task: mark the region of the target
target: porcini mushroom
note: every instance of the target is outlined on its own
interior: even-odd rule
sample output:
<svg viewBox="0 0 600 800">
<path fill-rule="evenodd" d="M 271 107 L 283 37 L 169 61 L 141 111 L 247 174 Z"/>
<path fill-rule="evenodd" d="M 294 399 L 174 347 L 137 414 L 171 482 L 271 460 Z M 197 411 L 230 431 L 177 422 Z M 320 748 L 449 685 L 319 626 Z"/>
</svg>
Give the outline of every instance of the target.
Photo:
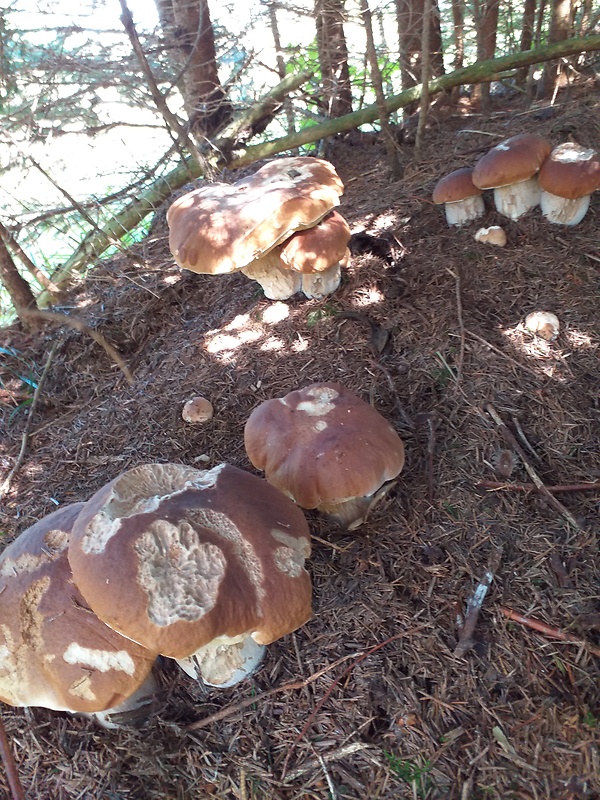
<svg viewBox="0 0 600 800">
<path fill-rule="evenodd" d="M 258 665 L 265 646 L 305 623 L 311 616 L 311 582 L 303 563 L 310 552 L 310 534 L 302 512 L 287 498 L 261 478 L 224 463 L 206 472 L 177 464 L 144 464 L 125 472 L 103 487 L 88 501 L 75 522 L 68 555 L 76 582 L 95 613 L 110 627 L 152 651 L 177 660 L 187 672 L 213 685 L 226 686 L 240 681 Z"/>
<path fill-rule="evenodd" d="M 545 311 L 535 311 L 527 315 L 525 319 L 525 326 L 528 331 L 548 341 L 552 341 L 558 337 L 560 329 L 560 325 L 558 317 L 551 312 Z"/>
<path fill-rule="evenodd" d="M 600 158 L 597 152 L 590 148 L 586 148 L 576 143 L 567 142 L 554 148 L 542 167 L 539 176 L 539 182 L 542 190 L 540 206 L 543 214 L 551 223 L 567 225 L 576 225 L 583 219 L 589 207 L 591 194 L 600 188 Z"/>
<path fill-rule="evenodd" d="M 495 206 L 499 213 L 516 220 L 540 202 L 540 190 L 537 174 L 553 148 L 545 138 L 537 134 L 518 134 L 498 144 L 479 159 L 474 168 L 472 178 L 474 184 L 482 190 L 493 189 Z"/>
<path fill-rule="evenodd" d="M 201 396 L 196 396 L 187 401 L 184 405 L 182 411 L 182 417 L 184 421 L 194 424 L 206 422 L 213 418 L 214 409 L 211 402 L 207 399 Z"/>
<path fill-rule="evenodd" d="M 350 255 L 348 244 L 351 237 L 351 231 L 345 219 L 335 211 L 331 211 L 323 220 L 313 227 L 297 232 L 265 256 L 241 271 L 249 277 L 260 282 L 267 298 L 285 300 L 301 288 L 306 297 L 321 299 L 335 291 L 340 284 L 342 267 L 347 265 Z"/>
<path fill-rule="evenodd" d="M 476 241 L 502 247 L 506 246 L 507 240 L 505 231 L 499 226 L 492 226 L 485 228 L 481 228 L 477 230 L 474 236 Z"/>
<path fill-rule="evenodd" d="M 460 168 L 450 173 L 439 180 L 434 189 L 432 199 L 435 204 L 444 204 L 446 219 L 449 225 L 462 225 L 482 215 L 485 210 L 482 189 L 474 185 L 472 178 L 473 168 Z"/>
<path fill-rule="evenodd" d="M 253 410 L 245 426 L 244 438 L 247 455 L 255 467 L 264 471 L 266 479 L 303 508 L 320 510 L 349 530 L 353 530 L 363 523 L 374 506 L 389 490 L 404 464 L 404 449 L 402 441 L 390 423 L 369 404 L 339 383 L 319 383 L 294 391 L 281 398 L 268 400 Z"/>
<path fill-rule="evenodd" d="M 91 716 L 106 727 L 114 727 L 123 722 L 137 723 L 145 720 L 152 708 L 156 685 L 152 671 L 156 655 L 107 627 L 90 609 L 74 582 L 67 556 L 67 551 L 72 525 L 85 504 L 75 503 L 58 509 L 21 533 L 0 555 L 0 700 L 14 706 L 37 706 Z"/>
<path fill-rule="evenodd" d="M 209 184 L 180 197 L 170 207 L 167 214 L 170 249 L 177 263 L 182 267 L 199 273 L 222 274 L 255 268 L 257 275 L 264 271 L 264 257 L 298 231 L 316 226 L 336 206 L 343 191 L 343 185 L 333 166 L 325 160 L 301 156 L 273 160 L 248 177 L 231 184 Z M 288 270 L 272 279 L 272 299 L 286 299 L 301 288 L 301 277 Z"/>
</svg>

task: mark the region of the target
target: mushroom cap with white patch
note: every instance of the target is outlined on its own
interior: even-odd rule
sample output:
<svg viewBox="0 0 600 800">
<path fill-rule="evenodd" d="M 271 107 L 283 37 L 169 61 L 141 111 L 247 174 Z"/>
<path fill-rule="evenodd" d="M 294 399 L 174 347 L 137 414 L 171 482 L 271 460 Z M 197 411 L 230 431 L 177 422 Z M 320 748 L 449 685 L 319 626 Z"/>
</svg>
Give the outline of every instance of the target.
<svg viewBox="0 0 600 800">
<path fill-rule="evenodd" d="M 199 273 L 224 274 L 240 270 L 266 254 L 297 231 L 314 226 L 339 203 L 339 198 L 343 192 L 343 185 L 333 166 L 325 160 L 299 156 L 272 160 L 249 177 L 230 184 L 209 184 L 180 197 L 170 207 L 167 214 L 170 250 L 179 266 Z"/>
<path fill-rule="evenodd" d="M 500 187 L 528 180 L 538 172 L 553 148 L 549 141 L 540 135 L 524 133 L 516 135 L 505 140 L 497 145 L 480 158 L 473 169 L 472 180 L 476 187 L 483 189 Z"/>
<path fill-rule="evenodd" d="M 354 498 L 373 495 L 385 483 L 395 478 L 401 471 L 404 464 L 404 449 L 402 441 L 389 421 L 367 403 L 339 383 L 319 383 L 291 392 L 284 397 L 268 400 L 254 409 L 246 423 L 244 434 L 245 446 L 249 459 L 256 468 L 264 470 L 266 479 L 304 508 L 310 509 L 346 501 Z"/>
<path fill-rule="evenodd" d="M 589 195 L 600 188 L 600 155 L 593 149 L 584 147 L 576 143 L 568 142 L 554 148 L 540 171 L 539 178 L 540 185 L 543 190 L 559 197 L 572 200 Z"/>
<path fill-rule="evenodd" d="M 91 714 L 120 706 L 142 686 L 150 675 L 156 656 L 107 627 L 91 610 L 73 581 L 67 555 L 67 549 L 72 525 L 83 507 L 82 502 L 65 506 L 45 517 L 21 533 L 0 555 L 0 700 L 15 706 L 39 706 L 56 710 Z"/>
<path fill-rule="evenodd" d="M 75 524 L 69 550 L 69 558 L 75 579 L 88 603 L 106 624 L 156 653 L 183 660 L 218 637 L 232 638 L 249 633 L 258 644 L 267 644 L 303 625 L 311 616 L 311 582 L 303 563 L 310 552 L 310 534 L 303 513 L 287 498 L 262 479 L 225 463 L 205 472 L 178 464 L 144 464 L 125 472 L 97 492 L 84 506 Z"/>
</svg>

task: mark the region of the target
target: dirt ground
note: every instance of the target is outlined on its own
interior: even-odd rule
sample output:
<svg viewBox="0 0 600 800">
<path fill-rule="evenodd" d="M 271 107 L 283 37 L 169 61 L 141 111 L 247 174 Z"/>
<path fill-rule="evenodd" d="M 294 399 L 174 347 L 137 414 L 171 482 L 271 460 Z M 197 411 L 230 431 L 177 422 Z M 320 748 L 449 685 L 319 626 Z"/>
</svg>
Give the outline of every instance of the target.
<svg viewBox="0 0 600 800">
<path fill-rule="evenodd" d="M 231 689 L 202 688 L 167 662 L 160 668 L 161 710 L 143 730 L 105 731 L 86 720 L 38 708 L 0 710 L 26 797 L 61 800 L 186 800 L 215 797 L 242 800 L 379 800 L 409 798 L 556 800 L 600 797 L 600 559 L 598 548 L 600 497 L 600 192 L 583 222 L 574 228 L 549 225 L 537 209 L 514 223 L 498 216 L 486 195 L 486 216 L 462 228 L 450 229 L 430 197 L 435 182 L 449 170 L 470 165 L 491 146 L 514 133 L 536 131 L 557 144 L 572 137 L 587 147 L 600 143 L 599 94 L 563 91 L 551 110 L 526 105 L 521 96 L 502 100 L 485 116 L 463 105 L 432 125 L 418 161 L 411 143 L 399 144 L 404 178 L 389 182 L 383 146 L 375 136 L 352 134 L 329 143 L 326 153 L 347 186 L 340 208 L 353 229 L 353 256 L 339 291 L 322 302 L 298 296 L 276 306 L 241 274 L 219 278 L 180 272 L 169 255 L 164 221 L 130 254 L 101 263 L 54 310 L 77 317 L 115 346 L 135 378 L 130 386 L 114 360 L 88 334 L 46 321 L 39 333 L 25 334 L 16 326 L 0 332 L 1 359 L 1 479 L 13 468 L 28 423 L 28 449 L 2 504 L 0 526 L 5 543 L 60 504 L 86 499 L 116 474 L 144 461 L 177 462 L 204 468 L 227 462 L 253 472 L 243 448 L 243 425 L 256 404 L 312 382 L 338 380 L 369 401 L 392 422 L 405 443 L 407 462 L 398 483 L 365 525 L 349 534 L 314 512 L 306 512 L 313 538 L 314 617 L 304 627 L 270 646 L 258 674 Z M 458 624 L 475 590 L 488 571 L 495 574 L 469 642 Z M 559 338 L 549 343 L 524 329 L 524 316 L 535 310 L 553 311 L 561 324 Z M 213 402 L 216 415 L 205 425 L 189 425 L 180 418 L 183 403 L 197 393 Z M 501 223 L 509 237 L 505 249 L 474 242 L 476 228 Z M 48 366 L 36 411 L 29 418 L 31 387 L 18 376 L 38 380 Z M 532 472 L 546 486 L 569 485 L 572 490 L 545 495 L 532 488 Z M 527 617 L 525 623 L 508 619 L 507 609 Z M 535 619 L 551 630 L 535 631 L 526 621 Z M 0 795 L 11 797 L 2 773 Z"/>
</svg>

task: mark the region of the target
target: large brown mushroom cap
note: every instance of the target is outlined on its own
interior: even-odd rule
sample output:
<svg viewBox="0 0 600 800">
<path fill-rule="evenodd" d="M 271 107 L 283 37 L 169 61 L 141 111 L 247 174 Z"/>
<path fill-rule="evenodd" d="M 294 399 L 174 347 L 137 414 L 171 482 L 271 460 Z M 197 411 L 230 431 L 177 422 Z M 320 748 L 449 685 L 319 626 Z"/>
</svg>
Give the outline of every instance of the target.
<svg viewBox="0 0 600 800">
<path fill-rule="evenodd" d="M 338 212 L 332 211 L 320 222 L 311 228 L 297 232 L 284 242 L 278 249 L 280 260 L 287 268 L 306 274 L 317 272 L 322 272 L 339 263 L 346 264 L 349 258 L 348 243 L 351 237 L 351 232 L 347 222 Z"/>
<path fill-rule="evenodd" d="M 476 187 L 483 189 L 500 187 L 527 180 L 533 177 L 539 170 L 551 151 L 552 146 L 548 140 L 537 134 L 519 134 L 505 140 L 497 145 L 480 158 L 473 169 L 472 180 Z"/>
<path fill-rule="evenodd" d="M 440 179 L 436 185 L 432 195 L 432 199 L 435 204 L 441 204 L 459 202 L 471 197 L 480 196 L 484 190 L 474 185 L 472 178 L 473 172 L 473 168 L 465 167 L 453 171 Z"/>
<path fill-rule="evenodd" d="M 292 157 L 273 160 L 252 175 L 233 184 L 210 184 L 180 197 L 169 208 L 167 215 L 170 249 L 177 263 L 182 267 L 199 273 L 222 274 L 239 270 L 267 253 L 297 231 L 314 226 L 339 203 L 339 198 L 343 191 L 343 185 L 333 166 L 329 162 L 309 157 Z"/>
<path fill-rule="evenodd" d="M 539 175 L 539 182 L 542 189 L 556 196 L 572 200 L 589 195 L 600 188 L 600 157 L 596 151 L 578 144 L 568 142 L 555 147 L 543 165 Z"/>
<path fill-rule="evenodd" d="M 291 501 L 259 477 L 225 464 L 205 472 L 177 464 L 145 464 L 127 471 L 98 491 L 86 504 L 74 526 L 68 557 L 76 580 L 91 608 L 111 627 L 147 647 L 171 658 L 184 659 L 215 639 L 250 634 L 258 644 L 268 644 L 305 623 L 311 616 L 311 583 L 303 564 L 310 551 L 310 535 L 303 514 Z"/>
<path fill-rule="evenodd" d="M 343 502 L 353 498 L 373 495 L 385 483 L 399 475 L 404 463 L 403 443 L 390 423 L 369 404 L 338 383 L 320 383 L 294 391 L 284 397 L 266 401 L 253 410 L 245 426 L 244 437 L 247 454 L 254 466 L 264 471 L 266 479 L 304 508 L 310 509 Z"/>
<path fill-rule="evenodd" d="M 73 581 L 67 555 L 67 550 L 71 528 L 84 504 L 77 503 L 59 509 L 24 531 L 0 554 L 0 700 L 15 706 L 40 706 L 56 710 L 91 713 L 118 707 L 139 688 L 150 674 L 156 656 L 107 627 L 91 610 Z"/>
</svg>

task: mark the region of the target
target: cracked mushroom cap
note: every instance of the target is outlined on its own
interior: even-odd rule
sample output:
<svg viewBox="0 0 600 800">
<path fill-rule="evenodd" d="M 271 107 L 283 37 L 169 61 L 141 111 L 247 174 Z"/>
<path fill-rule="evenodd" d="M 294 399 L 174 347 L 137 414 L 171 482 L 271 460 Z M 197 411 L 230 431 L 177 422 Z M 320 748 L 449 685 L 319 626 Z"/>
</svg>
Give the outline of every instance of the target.
<svg viewBox="0 0 600 800">
<path fill-rule="evenodd" d="M 220 274 L 230 273 L 241 269 L 267 253 L 296 232 L 316 225 L 336 206 L 343 191 L 343 185 L 333 166 L 327 161 L 310 157 L 292 157 L 273 160 L 248 177 L 232 184 L 209 184 L 180 197 L 170 207 L 167 214 L 170 250 L 179 266 L 199 273 Z"/>
<path fill-rule="evenodd" d="M 246 424 L 244 433 L 245 445 L 249 459 L 256 468 L 264 470 L 266 479 L 304 508 L 329 511 L 331 507 L 359 498 L 370 498 L 386 483 L 393 479 L 401 472 L 404 462 L 404 445 L 390 423 L 369 404 L 338 383 L 320 383 L 294 391 L 283 397 L 266 401 L 253 410 Z M 363 519 L 351 521 L 349 527 L 357 527 Z"/>
<path fill-rule="evenodd" d="M 548 140 L 537 134 L 518 134 L 498 144 L 479 159 L 474 168 L 472 178 L 474 185 L 482 189 L 490 189 L 521 182 L 530 179 L 537 173 L 552 150 L 552 146 Z"/>
<path fill-rule="evenodd" d="M 138 690 L 150 675 L 156 656 L 107 627 L 91 610 L 73 581 L 67 555 L 70 532 L 73 524 L 84 504 L 77 503 L 60 508 L 21 533 L 0 555 L 0 700 L 14 706 L 40 706 L 55 710 L 91 714 L 120 706 Z"/>
<path fill-rule="evenodd" d="M 75 523 L 68 555 L 77 584 L 94 612 L 111 627 L 157 653 L 182 660 L 219 637 L 234 637 L 249 633 L 257 644 L 267 644 L 303 625 L 311 616 L 311 582 L 303 562 L 310 552 L 310 534 L 303 514 L 291 501 L 259 477 L 226 464 L 204 471 L 177 464 L 145 464 L 126 471 L 97 492 L 86 504 Z"/>
<path fill-rule="evenodd" d="M 545 191 L 562 198 L 573 200 L 589 195 L 600 188 L 600 157 L 597 152 L 590 148 L 586 148 L 578 144 L 569 142 L 555 147 L 545 162 L 539 174 L 539 181 L 541 188 Z"/>
</svg>

